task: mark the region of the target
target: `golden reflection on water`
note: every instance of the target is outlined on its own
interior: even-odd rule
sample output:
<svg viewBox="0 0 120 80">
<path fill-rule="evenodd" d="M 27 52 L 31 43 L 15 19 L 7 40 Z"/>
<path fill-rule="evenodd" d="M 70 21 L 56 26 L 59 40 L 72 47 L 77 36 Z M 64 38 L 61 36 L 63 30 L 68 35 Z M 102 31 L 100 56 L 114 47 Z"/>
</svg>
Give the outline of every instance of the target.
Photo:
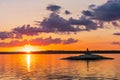
<svg viewBox="0 0 120 80">
<path fill-rule="evenodd" d="M 118 54 L 109 54 L 111 55 L 105 54 L 101 54 L 104 56 L 112 57 L 116 59 L 112 60 L 108 60 L 94 61 L 75 61 L 59 60 L 62 58 L 70 56 L 75 56 L 79 54 L 12 54 L 8 54 L 6 55 L 0 55 L 0 80 L 67 80 L 65 79 L 70 80 L 106 80 L 119 80 L 120 78 L 120 55 Z"/>
<path fill-rule="evenodd" d="M 30 54 L 27 54 L 26 58 L 27 68 L 28 72 L 30 72 L 31 61 L 31 57 Z"/>
</svg>

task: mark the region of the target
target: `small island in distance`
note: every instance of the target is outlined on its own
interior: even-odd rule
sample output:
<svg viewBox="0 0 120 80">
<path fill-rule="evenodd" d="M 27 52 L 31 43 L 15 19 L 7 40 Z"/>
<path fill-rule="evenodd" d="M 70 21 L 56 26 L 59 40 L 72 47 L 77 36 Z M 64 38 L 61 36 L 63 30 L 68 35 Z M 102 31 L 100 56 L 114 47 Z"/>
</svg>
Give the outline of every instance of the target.
<svg viewBox="0 0 120 80">
<path fill-rule="evenodd" d="M 29 53 L 30 54 L 84 54 L 86 51 L 87 50 L 83 51 L 79 50 L 81 51 L 76 51 L 62 50 L 46 50 L 44 51 L 33 51 L 29 52 Z M 90 50 L 89 52 L 91 53 L 100 54 L 120 54 L 120 50 Z M 25 51 L 19 52 L 20 51 L 16 51 L 12 52 L 0 52 L 0 54 L 28 54 L 28 53 L 28 52 L 23 52 Z"/>
<path fill-rule="evenodd" d="M 87 48 L 86 52 L 82 55 L 76 56 L 72 56 L 64 58 L 60 58 L 63 60 L 98 60 L 109 59 L 113 59 L 115 58 L 111 58 L 98 55 L 95 54 L 90 52 L 88 48 Z"/>
</svg>

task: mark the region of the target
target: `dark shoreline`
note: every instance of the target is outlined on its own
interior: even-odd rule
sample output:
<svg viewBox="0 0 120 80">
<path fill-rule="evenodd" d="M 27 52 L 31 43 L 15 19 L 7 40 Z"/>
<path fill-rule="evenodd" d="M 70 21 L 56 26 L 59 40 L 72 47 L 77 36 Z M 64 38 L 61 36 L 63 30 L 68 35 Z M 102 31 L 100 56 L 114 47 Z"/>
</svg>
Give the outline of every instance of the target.
<svg viewBox="0 0 120 80">
<path fill-rule="evenodd" d="M 36 51 L 28 53 L 29 52 L 0 52 L 0 54 L 83 54 L 87 51 L 64 51 L 60 50 L 60 51 L 49 50 L 47 51 Z M 120 54 L 120 50 L 92 50 L 94 51 L 89 51 L 90 53 L 101 54 Z"/>
</svg>

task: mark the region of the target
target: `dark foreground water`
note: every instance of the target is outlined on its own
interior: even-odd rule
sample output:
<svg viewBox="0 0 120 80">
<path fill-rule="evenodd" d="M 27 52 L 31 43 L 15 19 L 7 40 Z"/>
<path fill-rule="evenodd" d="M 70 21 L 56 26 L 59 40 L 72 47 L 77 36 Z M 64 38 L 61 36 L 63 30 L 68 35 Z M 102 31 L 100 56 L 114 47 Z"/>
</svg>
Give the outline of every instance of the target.
<svg viewBox="0 0 120 80">
<path fill-rule="evenodd" d="M 69 57 L 67 56 L 79 55 L 77 54 L 41 54 L 0 54 L 0 80 L 120 80 L 120 54 L 101 54 L 104 56 L 116 58 L 113 60 L 109 60 L 91 61 L 74 61 L 60 60 L 60 58 Z"/>
</svg>

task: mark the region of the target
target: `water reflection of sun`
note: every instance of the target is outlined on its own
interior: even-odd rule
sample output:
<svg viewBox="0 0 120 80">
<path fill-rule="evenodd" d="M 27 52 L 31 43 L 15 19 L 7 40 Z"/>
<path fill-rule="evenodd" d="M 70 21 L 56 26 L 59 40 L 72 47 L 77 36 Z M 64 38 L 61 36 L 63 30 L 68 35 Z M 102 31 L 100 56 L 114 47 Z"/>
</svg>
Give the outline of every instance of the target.
<svg viewBox="0 0 120 80">
<path fill-rule="evenodd" d="M 27 64 L 27 69 L 29 73 L 30 71 L 30 67 L 31 59 L 30 54 L 27 54 L 26 58 Z"/>
</svg>

